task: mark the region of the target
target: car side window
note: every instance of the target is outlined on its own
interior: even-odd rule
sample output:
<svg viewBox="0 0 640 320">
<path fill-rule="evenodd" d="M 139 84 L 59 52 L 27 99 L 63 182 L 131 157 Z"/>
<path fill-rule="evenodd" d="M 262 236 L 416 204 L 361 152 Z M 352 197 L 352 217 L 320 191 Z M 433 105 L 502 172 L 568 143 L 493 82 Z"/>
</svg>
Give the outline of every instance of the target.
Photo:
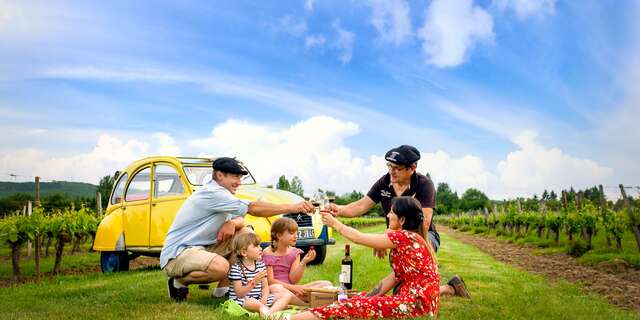
<svg viewBox="0 0 640 320">
<path fill-rule="evenodd" d="M 124 173 L 120 178 L 117 183 L 112 196 L 111 200 L 111 204 L 115 204 L 120 203 L 123 201 L 124 189 L 126 182 L 127 182 L 128 174 Z"/>
<path fill-rule="evenodd" d="M 151 168 L 146 168 L 135 174 L 129 185 L 125 194 L 125 202 L 134 201 L 145 200 L 149 198 L 150 194 L 150 176 Z"/>
<path fill-rule="evenodd" d="M 175 196 L 180 195 L 184 193 L 185 189 L 178 173 L 175 168 L 167 164 L 158 164 L 155 166 L 154 179 L 154 198 L 164 197 L 169 196 Z"/>
</svg>

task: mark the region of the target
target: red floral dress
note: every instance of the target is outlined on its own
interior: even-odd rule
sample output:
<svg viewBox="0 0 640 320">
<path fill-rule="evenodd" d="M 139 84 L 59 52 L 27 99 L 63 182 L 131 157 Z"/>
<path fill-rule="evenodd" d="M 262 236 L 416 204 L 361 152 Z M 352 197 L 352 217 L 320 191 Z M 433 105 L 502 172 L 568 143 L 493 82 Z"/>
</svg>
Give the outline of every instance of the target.
<svg viewBox="0 0 640 320">
<path fill-rule="evenodd" d="M 333 318 L 343 318 L 347 319 L 364 318 L 411 318 L 428 315 L 436 317 L 439 304 L 439 288 L 440 278 L 437 268 L 427 248 L 427 243 L 418 234 L 404 230 L 387 232 L 387 236 L 395 246 L 390 252 L 390 261 L 397 280 L 402 281 L 395 295 L 389 296 L 366 297 L 364 292 L 347 300 L 336 302 L 326 306 L 310 309 L 313 314 L 322 319 Z"/>
</svg>

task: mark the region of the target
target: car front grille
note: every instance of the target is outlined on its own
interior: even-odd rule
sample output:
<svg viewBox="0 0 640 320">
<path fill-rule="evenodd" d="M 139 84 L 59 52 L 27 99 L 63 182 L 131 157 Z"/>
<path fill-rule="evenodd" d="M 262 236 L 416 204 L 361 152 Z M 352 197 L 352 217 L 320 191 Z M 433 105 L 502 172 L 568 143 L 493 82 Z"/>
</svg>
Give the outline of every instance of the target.
<svg viewBox="0 0 640 320">
<path fill-rule="evenodd" d="M 284 217 L 290 218 L 297 222 L 299 228 L 300 227 L 313 227 L 312 216 L 304 213 L 291 213 L 289 214 L 285 214 Z"/>
</svg>

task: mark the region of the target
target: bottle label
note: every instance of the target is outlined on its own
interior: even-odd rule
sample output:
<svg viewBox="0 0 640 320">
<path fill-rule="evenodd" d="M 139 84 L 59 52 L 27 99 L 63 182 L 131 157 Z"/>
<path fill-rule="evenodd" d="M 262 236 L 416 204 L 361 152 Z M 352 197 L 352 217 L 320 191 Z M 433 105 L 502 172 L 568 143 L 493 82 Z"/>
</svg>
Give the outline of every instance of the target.
<svg viewBox="0 0 640 320">
<path fill-rule="evenodd" d="M 340 272 L 340 277 L 339 281 L 342 283 L 350 283 L 351 281 L 351 266 L 349 265 L 342 265 L 341 274 Z"/>
</svg>

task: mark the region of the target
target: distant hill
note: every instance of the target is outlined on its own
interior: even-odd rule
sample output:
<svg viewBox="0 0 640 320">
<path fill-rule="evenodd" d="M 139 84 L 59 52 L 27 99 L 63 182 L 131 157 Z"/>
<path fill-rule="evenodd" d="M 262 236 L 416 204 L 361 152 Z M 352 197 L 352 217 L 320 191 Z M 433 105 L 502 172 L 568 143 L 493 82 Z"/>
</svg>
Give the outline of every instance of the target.
<svg viewBox="0 0 640 320">
<path fill-rule="evenodd" d="M 51 182 L 40 182 L 40 195 L 43 197 L 58 193 L 67 195 L 73 198 L 78 197 L 94 197 L 98 186 L 87 183 L 60 181 L 55 181 Z M 0 181 L 0 199 L 17 193 L 25 193 L 34 195 L 35 191 L 35 182 L 12 182 Z"/>
</svg>

